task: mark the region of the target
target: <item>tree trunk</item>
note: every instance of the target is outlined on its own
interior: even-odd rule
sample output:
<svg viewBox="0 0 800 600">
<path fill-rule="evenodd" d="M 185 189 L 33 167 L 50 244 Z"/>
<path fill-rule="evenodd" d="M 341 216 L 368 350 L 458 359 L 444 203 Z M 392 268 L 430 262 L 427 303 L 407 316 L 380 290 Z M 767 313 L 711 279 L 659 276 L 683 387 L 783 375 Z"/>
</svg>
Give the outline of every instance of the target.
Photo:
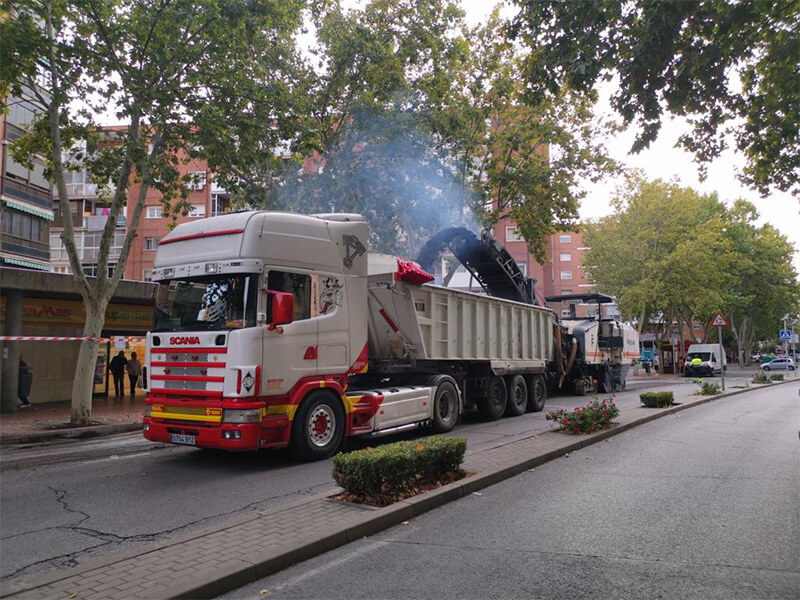
<svg viewBox="0 0 800 600">
<path fill-rule="evenodd" d="M 71 412 L 71 424 L 76 425 L 89 425 L 92 421 L 92 399 L 96 358 L 98 353 L 99 341 L 81 341 L 75 375 L 73 382 Z M 86 307 L 87 311 L 85 325 L 83 331 L 83 337 L 99 338 L 104 322 L 106 305 L 93 308 L 87 303 Z"/>
</svg>

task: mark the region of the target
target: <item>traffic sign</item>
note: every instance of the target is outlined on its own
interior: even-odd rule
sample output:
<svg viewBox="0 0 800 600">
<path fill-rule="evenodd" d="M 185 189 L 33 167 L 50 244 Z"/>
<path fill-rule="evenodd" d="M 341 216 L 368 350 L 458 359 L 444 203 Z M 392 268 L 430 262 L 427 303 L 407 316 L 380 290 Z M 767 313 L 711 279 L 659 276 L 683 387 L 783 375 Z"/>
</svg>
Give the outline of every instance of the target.
<svg viewBox="0 0 800 600">
<path fill-rule="evenodd" d="M 728 321 L 724 318 L 721 312 L 717 312 L 711 323 L 711 327 L 724 327 L 729 325 Z"/>
<path fill-rule="evenodd" d="M 792 341 L 792 335 L 791 330 L 781 330 L 780 333 L 780 340 L 783 341 Z"/>
</svg>

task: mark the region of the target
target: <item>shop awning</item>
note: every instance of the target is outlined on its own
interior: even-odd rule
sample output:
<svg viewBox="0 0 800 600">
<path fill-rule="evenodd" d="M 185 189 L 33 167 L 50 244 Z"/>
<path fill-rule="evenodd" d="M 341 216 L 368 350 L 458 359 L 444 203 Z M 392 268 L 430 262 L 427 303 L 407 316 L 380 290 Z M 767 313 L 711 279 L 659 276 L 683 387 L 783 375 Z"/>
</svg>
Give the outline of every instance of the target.
<svg viewBox="0 0 800 600">
<path fill-rule="evenodd" d="M 31 268 L 49 272 L 51 269 L 50 265 L 28 261 L 10 258 L 8 257 L 3 257 L 2 260 L 7 263 L 28 268 Z"/>
</svg>

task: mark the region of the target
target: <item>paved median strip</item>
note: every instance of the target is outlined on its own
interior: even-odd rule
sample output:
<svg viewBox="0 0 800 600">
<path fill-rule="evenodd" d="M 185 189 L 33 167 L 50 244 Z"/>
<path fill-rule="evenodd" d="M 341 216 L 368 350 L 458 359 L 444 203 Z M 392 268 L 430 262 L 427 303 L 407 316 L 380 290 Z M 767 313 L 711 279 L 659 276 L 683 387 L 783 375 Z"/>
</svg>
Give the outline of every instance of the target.
<svg viewBox="0 0 800 600">
<path fill-rule="evenodd" d="M 333 487 L 327 492 L 268 510 L 243 515 L 218 526 L 180 536 L 168 541 L 123 553 L 116 553 L 84 565 L 4 586 L 0 590 L 0 598 L 34 598 L 42 600 L 73 598 L 83 600 L 123 598 L 210 598 L 232 590 L 299 562 L 399 524 L 444 504 L 465 496 L 564 455 L 618 434 L 630 428 L 707 402 L 757 389 L 745 388 L 714 396 L 692 396 L 680 398 L 682 403 L 666 409 L 630 408 L 623 410 L 614 427 L 593 434 L 576 436 L 549 431 L 486 450 L 468 453 L 463 467 L 474 475 L 429 492 L 379 509 L 334 501 L 329 498 L 342 490 Z"/>
</svg>

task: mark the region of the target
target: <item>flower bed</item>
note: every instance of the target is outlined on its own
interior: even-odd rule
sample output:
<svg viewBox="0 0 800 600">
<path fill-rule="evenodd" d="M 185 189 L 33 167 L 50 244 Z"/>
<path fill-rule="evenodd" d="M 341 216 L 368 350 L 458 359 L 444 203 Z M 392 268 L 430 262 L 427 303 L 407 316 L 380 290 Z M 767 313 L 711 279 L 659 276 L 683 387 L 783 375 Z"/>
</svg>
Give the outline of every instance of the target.
<svg viewBox="0 0 800 600">
<path fill-rule="evenodd" d="M 546 416 L 546 420 L 551 420 L 559 424 L 562 432 L 573 434 L 583 434 L 609 428 L 612 422 L 619 414 L 619 410 L 611 399 L 602 399 L 595 398 L 588 405 L 569 410 L 563 409 L 549 412 Z"/>
</svg>

